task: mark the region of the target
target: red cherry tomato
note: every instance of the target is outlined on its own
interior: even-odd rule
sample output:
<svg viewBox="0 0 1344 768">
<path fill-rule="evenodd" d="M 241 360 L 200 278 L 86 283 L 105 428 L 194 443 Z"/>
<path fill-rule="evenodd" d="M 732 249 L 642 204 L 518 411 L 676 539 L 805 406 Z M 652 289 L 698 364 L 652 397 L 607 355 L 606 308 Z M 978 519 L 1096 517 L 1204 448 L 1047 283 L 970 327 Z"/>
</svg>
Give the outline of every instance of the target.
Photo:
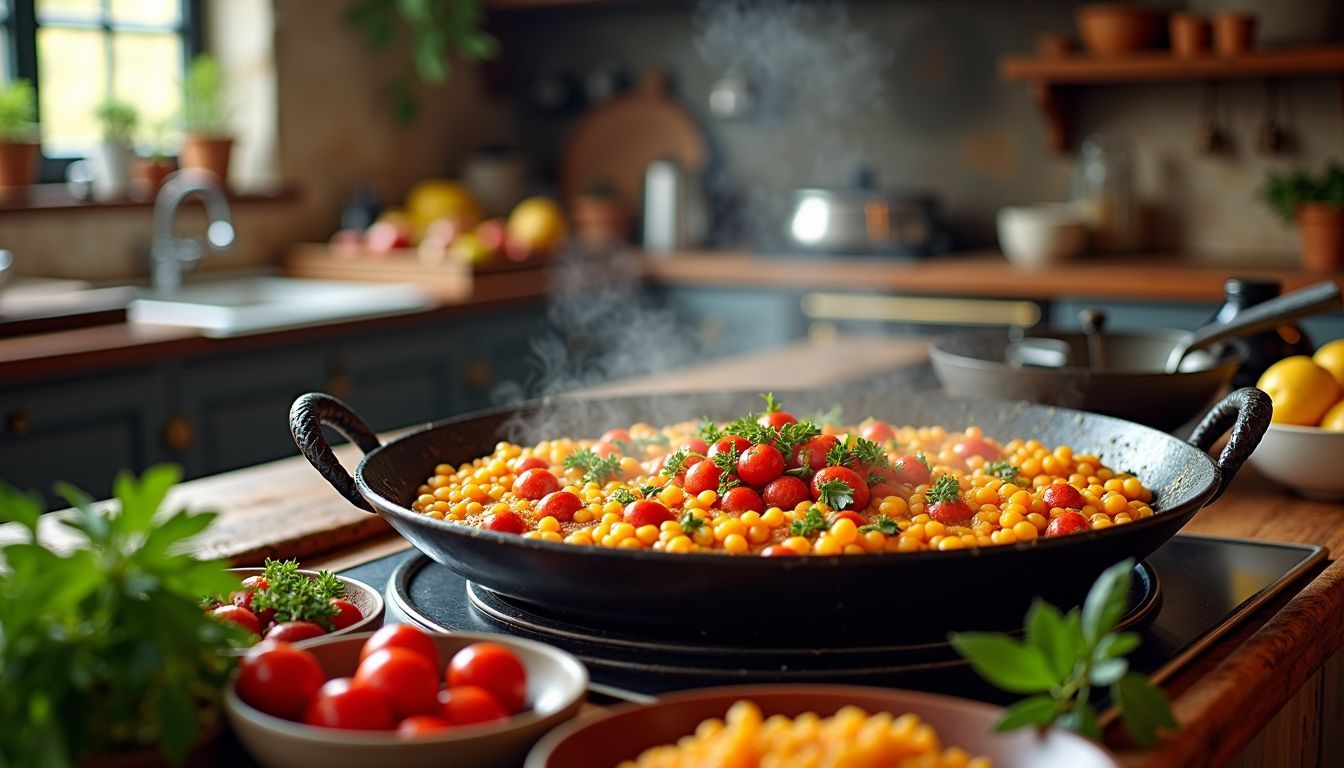
<svg viewBox="0 0 1344 768">
<path fill-rule="evenodd" d="M 801 444 L 794 450 L 793 465 L 799 467 L 807 467 L 814 471 L 818 471 L 826 466 L 826 457 L 830 450 L 840 442 L 835 435 L 819 435 L 813 437 Z"/>
<path fill-rule="evenodd" d="M 404 738 L 416 738 L 437 735 L 454 727 L 452 723 L 441 717 L 426 715 L 419 715 L 404 719 L 397 726 L 397 735 Z"/>
<path fill-rule="evenodd" d="M 767 547 L 761 551 L 760 556 L 765 557 L 797 556 L 797 553 L 792 548 L 782 545 L 774 545 Z"/>
<path fill-rule="evenodd" d="M 571 522 L 575 512 L 583 508 L 584 504 L 580 497 L 569 491 L 556 491 L 545 496 L 536 507 L 536 518 L 540 519 L 547 516 L 553 517 L 559 522 Z"/>
<path fill-rule="evenodd" d="M 450 689 L 460 686 L 476 686 L 489 692 L 511 713 L 518 713 L 526 707 L 527 677 L 523 664 L 514 653 L 505 646 L 497 643 L 483 642 L 469 645 L 457 652 L 451 660 L 447 671 L 446 682 Z"/>
<path fill-rule="evenodd" d="M 846 509 L 863 510 L 867 508 L 870 498 L 869 490 L 865 480 L 852 470 L 846 467 L 828 466 L 818 471 L 813 477 L 811 488 L 813 500 L 821 501 L 821 488 L 824 483 L 838 480 L 849 487 L 852 500 L 847 504 L 832 504 L 833 509 Z"/>
<path fill-rule="evenodd" d="M 928 483 L 930 478 L 930 468 L 915 455 L 906 455 L 898 458 L 892 465 L 892 473 L 895 480 L 910 486 L 915 486 Z"/>
<path fill-rule="evenodd" d="M 410 624 L 393 623 L 384 625 L 366 640 L 361 650 L 360 658 L 361 662 L 376 651 L 385 648 L 396 647 L 418 653 L 429 661 L 435 670 L 442 669 L 441 657 L 437 646 L 430 635 Z"/>
<path fill-rule="evenodd" d="M 958 499 L 953 501 L 938 501 L 928 506 L 927 513 L 931 518 L 945 524 L 957 524 L 970 520 L 975 513 L 964 500 Z"/>
<path fill-rule="evenodd" d="M 613 442 L 601 441 L 594 444 L 592 448 L 593 452 L 600 457 L 605 458 L 614 455 L 622 453 L 619 446 Z"/>
<path fill-rule="evenodd" d="M 691 494 L 698 494 L 706 490 L 716 490 L 720 480 L 722 470 L 711 461 L 705 460 L 696 463 L 687 469 L 683 486 L 686 491 Z"/>
<path fill-rule="evenodd" d="M 761 425 L 777 429 L 790 424 L 796 423 L 797 419 L 790 413 L 783 411 L 776 411 L 759 416 L 756 422 Z"/>
<path fill-rule="evenodd" d="M 834 514 L 831 518 L 832 523 L 841 519 L 848 519 L 857 526 L 861 526 L 865 525 L 869 522 L 860 514 L 851 510 L 846 510 Z"/>
<path fill-rule="evenodd" d="M 389 700 L 395 713 L 401 718 L 419 714 L 432 714 L 437 708 L 438 677 L 437 670 L 423 655 L 407 649 L 395 647 L 384 647 L 371 653 L 359 663 L 353 678 L 355 685 L 371 687 L 383 693 Z"/>
<path fill-rule="evenodd" d="M 647 499 L 640 499 L 632 502 L 625 507 L 623 514 L 623 521 L 639 528 L 646 525 L 660 526 L 664 522 L 675 519 L 670 510 L 660 502 Z"/>
<path fill-rule="evenodd" d="M 740 513 L 750 511 L 764 512 L 764 504 L 760 495 L 754 489 L 744 486 L 738 486 L 728 490 L 720 502 L 720 507 L 727 512 Z"/>
<path fill-rule="evenodd" d="M 1067 509 L 1081 509 L 1085 505 L 1085 501 L 1078 489 L 1066 483 L 1055 483 L 1048 487 L 1043 494 L 1044 503 L 1049 507 L 1057 507 Z"/>
<path fill-rule="evenodd" d="M 527 470 L 517 477 L 512 488 L 514 494 L 521 498 L 534 501 L 539 500 L 548 494 L 560 490 L 561 486 L 559 479 L 547 469 L 535 468 Z"/>
<path fill-rule="evenodd" d="M 267 589 L 269 585 L 266 579 L 260 575 L 253 575 L 245 579 L 241 582 L 243 587 L 247 590 L 252 591 L 263 591 Z"/>
<path fill-rule="evenodd" d="M 628 445 L 632 445 L 634 441 L 632 435 L 627 429 L 619 428 L 608 429 L 600 438 L 598 442 L 609 442 L 607 443 L 623 442 Z"/>
<path fill-rule="evenodd" d="M 518 476 L 531 469 L 539 469 L 548 470 L 550 465 L 544 460 L 535 456 L 526 457 L 515 459 L 512 468 L 513 472 Z"/>
<path fill-rule="evenodd" d="M 680 470 L 676 476 L 676 480 L 684 485 L 686 476 L 690 468 L 707 460 L 702 455 L 692 454 L 686 457 L 681 466 Z"/>
<path fill-rule="evenodd" d="M 350 677 L 342 677 L 328 680 L 310 701 L 305 711 L 304 722 L 311 726 L 352 730 L 389 730 L 397 723 L 390 702 L 382 692 L 372 688 L 355 685 Z"/>
<path fill-rule="evenodd" d="M 269 640 L 289 642 L 296 642 L 325 635 L 327 631 L 320 625 L 307 621 L 291 621 L 277 624 L 267 631 L 265 638 Z"/>
<path fill-rule="evenodd" d="M 986 440 L 976 437 L 968 437 L 953 445 L 952 451 L 964 460 L 973 456 L 979 456 L 987 460 L 991 460 L 999 458 L 1000 453 L 998 449 Z"/>
<path fill-rule="evenodd" d="M 438 693 L 439 716 L 450 723 L 460 726 L 496 721 L 508 718 L 510 714 L 505 708 L 490 692 L 475 686 L 458 686 L 444 689 Z"/>
<path fill-rule="evenodd" d="M 482 528 L 489 530 L 513 534 L 522 534 L 529 528 L 525 519 L 515 511 L 507 508 L 500 508 L 487 514 L 482 522 Z"/>
<path fill-rule="evenodd" d="M 215 617 L 235 624 L 253 634 L 260 634 L 260 625 L 257 616 L 246 608 L 235 605 L 226 605 L 215 608 L 212 613 Z"/>
<path fill-rule="evenodd" d="M 766 485 L 762 494 L 763 503 L 768 507 L 776 507 L 786 511 L 795 509 L 800 503 L 811 500 L 810 490 L 805 482 L 798 478 L 790 475 L 780 477 Z"/>
<path fill-rule="evenodd" d="M 1070 510 L 1052 519 L 1047 526 L 1045 533 L 1047 537 L 1061 536 L 1086 531 L 1090 528 L 1087 518 L 1079 512 Z"/>
<path fill-rule="evenodd" d="M 873 499 L 882 499 L 891 496 L 898 496 L 898 490 L 893 486 L 885 482 L 880 482 L 870 487 L 870 497 Z"/>
<path fill-rule="evenodd" d="M 894 439 L 895 435 L 894 431 L 890 425 L 885 422 L 876 420 L 863 425 L 860 430 L 860 436 L 865 439 L 880 444 L 884 444 Z"/>
<path fill-rule="evenodd" d="M 722 452 L 726 452 L 735 446 L 739 454 L 751 447 L 752 443 L 746 438 L 734 435 L 731 435 L 720 438 L 707 450 L 706 457 L 711 458 Z"/>
<path fill-rule="evenodd" d="M 330 601 L 337 610 L 337 614 L 331 618 L 334 630 L 340 630 L 352 626 L 363 619 L 363 615 L 359 608 L 351 602 L 340 598 L 335 598 Z"/>
<path fill-rule="evenodd" d="M 753 445 L 740 454 L 737 464 L 738 475 L 742 481 L 755 487 L 762 487 L 783 474 L 785 463 L 782 454 L 772 445 Z"/>
<path fill-rule="evenodd" d="M 709 446 L 707 442 L 699 438 L 693 438 L 686 441 L 681 447 L 693 453 L 703 456 L 708 452 Z"/>
<path fill-rule="evenodd" d="M 283 642 L 263 641 L 249 650 L 239 665 L 236 689 L 240 698 L 249 705 L 270 715 L 295 720 L 302 716 L 309 701 L 324 683 L 325 675 L 321 666 L 313 654 Z"/>
</svg>

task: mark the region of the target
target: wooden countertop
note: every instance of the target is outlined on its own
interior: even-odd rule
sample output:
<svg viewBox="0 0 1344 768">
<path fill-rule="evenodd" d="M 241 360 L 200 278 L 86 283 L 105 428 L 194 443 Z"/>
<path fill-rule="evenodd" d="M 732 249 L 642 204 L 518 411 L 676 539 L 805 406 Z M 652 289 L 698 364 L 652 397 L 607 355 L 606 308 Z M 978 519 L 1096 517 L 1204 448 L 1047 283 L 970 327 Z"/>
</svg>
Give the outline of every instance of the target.
<svg viewBox="0 0 1344 768">
<path fill-rule="evenodd" d="M 1334 562 L 1303 583 L 1295 595 L 1284 595 L 1258 610 L 1164 683 L 1181 727 L 1150 751 L 1128 748 L 1117 734 L 1108 733 L 1108 743 L 1131 768 L 1182 768 L 1226 765 L 1304 686 L 1344 644 L 1344 563 Z M 241 470 L 185 483 L 175 491 L 168 504 L 220 510 L 221 517 L 199 542 L 201 552 L 252 566 L 267 556 L 305 558 L 305 566 L 344 568 L 406 547 L 379 518 L 355 509 L 342 500 L 300 456 Z M 835 372 L 862 360 L 848 371 L 855 379 L 925 360 L 926 342 L 909 338 L 842 337 L 824 345 L 802 342 L 765 353 L 719 361 L 605 388 L 602 392 L 623 393 L 721 388 L 725 381 L 744 388 L 805 389 L 837 382 Z M 1332 559 L 1344 554 L 1344 505 L 1311 501 L 1291 496 L 1246 467 L 1219 501 L 1197 514 L 1185 531 L 1315 544 L 1327 547 Z M 58 540 L 62 528 L 50 514 L 43 522 L 43 535 Z M 347 466 L 353 466 L 359 453 L 350 445 L 336 450 Z M 1337 702 L 1311 699 L 1319 710 L 1339 715 Z M 1333 738 L 1313 731 L 1293 737 L 1300 742 Z M 0 526 L 0 540 L 17 533 Z M 803 358 L 812 365 L 796 365 Z"/>
</svg>

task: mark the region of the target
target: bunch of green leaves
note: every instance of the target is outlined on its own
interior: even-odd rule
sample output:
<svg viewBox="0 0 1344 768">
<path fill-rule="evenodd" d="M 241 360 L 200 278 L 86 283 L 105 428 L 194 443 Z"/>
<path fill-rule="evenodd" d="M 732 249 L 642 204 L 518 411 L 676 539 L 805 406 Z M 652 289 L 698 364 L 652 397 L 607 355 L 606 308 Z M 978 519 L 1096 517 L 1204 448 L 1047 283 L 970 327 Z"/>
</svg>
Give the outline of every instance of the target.
<svg viewBox="0 0 1344 768">
<path fill-rule="evenodd" d="M 873 531 L 878 531 L 889 536 L 900 534 L 900 528 L 897 520 L 886 515 L 882 515 L 872 523 L 858 527 L 859 533 L 865 533 Z"/>
<path fill-rule="evenodd" d="M 229 105 L 225 91 L 226 85 L 222 69 L 214 58 L 205 53 L 193 58 L 182 84 L 182 117 L 184 129 L 188 132 L 205 136 L 223 136 L 228 134 Z"/>
<path fill-rule="evenodd" d="M 698 430 L 700 437 L 711 445 L 724 435 L 723 431 L 714 420 L 707 417 L 702 417 Z"/>
<path fill-rule="evenodd" d="M 109 98 L 98 104 L 94 111 L 94 117 L 101 124 L 102 136 L 105 142 L 126 146 L 132 144 L 139 122 L 139 112 L 133 103 L 114 98 Z"/>
<path fill-rule="evenodd" d="M 314 578 L 299 572 L 297 560 L 278 561 L 269 558 L 265 561 L 262 576 L 268 587 L 253 594 L 252 609 L 256 611 L 274 610 L 276 623 L 292 621 L 308 621 L 318 624 L 328 631 L 334 629 L 331 620 L 339 611 L 330 601 L 344 596 L 344 585 L 329 571 L 320 571 Z"/>
<path fill-rule="evenodd" d="M 0 87 L 0 141 L 11 142 L 22 142 L 32 140 L 36 131 L 36 94 L 31 82 L 25 79 L 16 79 L 8 84 Z"/>
<path fill-rule="evenodd" d="M 1094 687 L 1109 687 L 1110 699 L 1118 708 L 1127 733 L 1140 747 L 1155 744 L 1158 728 L 1174 728 L 1176 723 L 1165 695 L 1141 674 L 1131 671 L 1125 656 L 1137 648 L 1141 639 L 1133 632 L 1115 632 L 1116 625 L 1124 614 L 1134 563 L 1127 559 L 1104 571 L 1093 585 L 1082 607 L 1065 613 L 1037 598 L 1026 615 L 1024 643 L 1000 633 L 954 633 L 948 637 L 953 646 L 985 680 L 1006 691 L 1032 695 L 1008 708 L 994 728 L 999 732 L 1026 726 L 1047 727 L 1055 723 L 1095 740 L 1101 739 L 1097 715 L 1090 696 Z"/>
<path fill-rule="evenodd" d="M 952 502 L 961 498 L 961 489 L 959 481 L 953 476 L 945 474 L 935 480 L 925 493 L 925 500 L 930 503 L 941 502 Z"/>
<path fill-rule="evenodd" d="M 716 491 L 717 495 L 721 497 L 733 488 L 742 484 L 737 474 L 737 465 L 740 455 L 736 445 L 731 445 L 727 450 L 721 451 L 708 460 L 721 470 Z"/>
<path fill-rule="evenodd" d="M 661 474 L 670 477 L 674 476 L 682 470 L 687 460 L 692 456 L 699 456 L 699 454 L 690 450 L 689 448 L 683 447 L 668 455 L 665 461 Z"/>
<path fill-rule="evenodd" d="M 620 457 L 613 455 L 604 458 L 598 456 L 592 449 L 584 448 L 575 451 L 565 458 L 563 465 L 566 469 L 580 468 L 584 470 L 583 481 L 602 484 L 609 478 L 620 472 Z"/>
<path fill-rule="evenodd" d="M 997 460 L 987 465 L 984 469 L 985 473 L 997 478 L 1006 484 L 1010 484 L 1021 485 L 1023 481 L 1021 477 L 1019 468 L 1005 460 Z"/>
<path fill-rule="evenodd" d="M 1286 223 L 1291 223 L 1297 208 L 1306 203 L 1322 203 L 1344 207 L 1344 168 L 1337 162 L 1331 162 L 1321 174 L 1315 177 L 1300 171 L 1286 173 L 1270 172 L 1259 193 L 1262 201 Z"/>
<path fill-rule="evenodd" d="M 810 508 L 806 513 L 803 519 L 792 521 L 790 528 L 790 536 L 810 537 L 828 529 L 829 525 L 817 508 Z"/>
<path fill-rule="evenodd" d="M 436 85 L 445 82 L 450 74 L 454 56 L 465 63 L 493 59 L 499 51 L 499 41 L 482 29 L 484 10 L 482 0 L 357 0 L 346 13 L 346 23 L 363 30 L 368 43 L 377 51 L 386 51 L 403 38 L 408 40 L 412 69 L 421 84 Z M 409 123 L 418 114 L 418 105 L 412 87 L 412 77 L 407 73 L 393 84 L 394 106 L 398 119 Z"/>
<path fill-rule="evenodd" d="M 39 494 L 23 494 L 0 482 L 0 521 L 16 524 L 27 532 L 26 539 L 0 548 L 8 570 L 0 579 L 0 766 L 72 766 L 88 756 L 157 744 L 165 759 L 179 764 L 206 724 L 218 717 L 219 696 L 231 670 L 230 658 L 221 652 L 249 642 L 243 630 L 212 618 L 198 606 L 199 595 L 226 593 L 238 585 L 222 561 L 196 559 L 189 543 L 214 520 L 214 513 L 158 512 L 167 492 L 181 478 L 178 468 L 165 465 L 151 468 L 139 479 L 124 473 L 115 480 L 115 503 L 99 506 L 77 488 L 61 484 L 56 490 L 76 509 L 59 522 L 77 533 L 77 546 L 62 555 L 38 539 L 38 523 L 43 507 Z"/>
</svg>

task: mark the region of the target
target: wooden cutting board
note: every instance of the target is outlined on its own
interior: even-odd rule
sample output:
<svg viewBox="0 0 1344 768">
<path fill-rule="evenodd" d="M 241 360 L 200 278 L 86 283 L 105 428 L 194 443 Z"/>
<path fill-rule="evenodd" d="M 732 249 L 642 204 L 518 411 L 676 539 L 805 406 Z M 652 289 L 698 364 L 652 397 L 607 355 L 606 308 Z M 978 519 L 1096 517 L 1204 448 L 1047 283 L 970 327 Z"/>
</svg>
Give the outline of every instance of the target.
<svg viewBox="0 0 1344 768">
<path fill-rule="evenodd" d="M 585 114 L 571 131 L 561 156 L 561 182 L 567 201 L 601 186 L 612 188 L 629 211 L 638 211 L 642 196 L 643 178 L 649 162 L 664 158 L 675 160 L 684 169 L 697 172 L 704 169 L 708 154 L 704 135 L 690 114 L 668 94 L 665 72 L 655 70 L 648 73 L 642 83 L 633 91 L 614 98 Z"/>
<path fill-rule="evenodd" d="M 426 262 L 414 248 L 397 249 L 384 253 L 346 247 L 337 248 L 321 243 L 300 243 L 291 248 L 282 266 L 286 276 L 355 282 L 408 283 L 417 285 L 441 302 L 454 303 L 469 299 L 480 300 L 508 299 L 545 294 L 547 279 L 546 260 L 519 262 L 501 261 L 477 266 L 450 259 Z"/>
</svg>

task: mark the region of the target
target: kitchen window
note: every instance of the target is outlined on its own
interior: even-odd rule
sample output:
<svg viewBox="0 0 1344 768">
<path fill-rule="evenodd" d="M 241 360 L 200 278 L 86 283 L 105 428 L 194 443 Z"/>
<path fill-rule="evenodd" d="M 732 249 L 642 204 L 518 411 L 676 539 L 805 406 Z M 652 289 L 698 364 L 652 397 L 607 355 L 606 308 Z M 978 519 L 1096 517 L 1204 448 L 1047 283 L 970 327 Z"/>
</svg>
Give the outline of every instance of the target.
<svg viewBox="0 0 1344 768">
<path fill-rule="evenodd" d="M 101 101 L 113 97 L 135 104 L 140 115 L 140 136 L 150 135 L 156 127 L 166 128 L 179 112 L 181 94 L 180 83 L 187 61 L 201 49 L 200 0 L 0 0 L 0 79 L 28 78 L 37 90 L 43 161 L 41 181 L 60 181 L 68 161 L 87 154 L 100 138 L 100 128 L 92 113 Z"/>
</svg>

